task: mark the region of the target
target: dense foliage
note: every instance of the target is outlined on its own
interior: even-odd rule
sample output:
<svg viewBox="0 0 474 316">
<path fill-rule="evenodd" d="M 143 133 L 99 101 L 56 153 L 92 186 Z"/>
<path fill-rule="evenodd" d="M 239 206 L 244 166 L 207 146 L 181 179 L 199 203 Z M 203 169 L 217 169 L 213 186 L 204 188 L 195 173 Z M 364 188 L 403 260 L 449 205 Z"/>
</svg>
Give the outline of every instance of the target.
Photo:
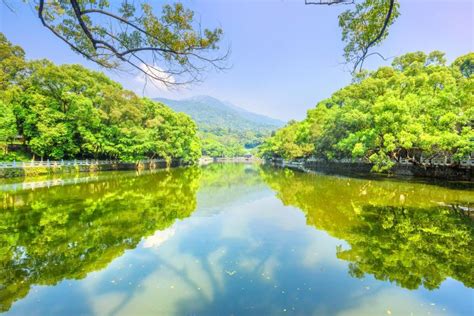
<svg viewBox="0 0 474 316">
<path fill-rule="evenodd" d="M 202 154 L 206 156 L 217 157 L 232 157 L 241 156 L 247 153 L 253 153 L 258 146 L 277 128 L 282 127 L 284 122 L 261 115 L 250 112 L 231 104 L 209 96 L 196 96 L 192 98 L 181 100 L 174 100 L 162 98 L 155 99 L 167 105 L 178 112 L 183 112 L 191 116 L 198 126 L 200 138 L 202 142 Z"/>
<path fill-rule="evenodd" d="M 196 194 L 199 184 L 200 170 L 195 168 L 180 168 L 136 177 L 134 173 L 127 176 L 120 174 L 107 175 L 105 179 L 74 185 L 57 186 L 35 190 L 24 190 L 17 192 L 3 192 L 0 208 L 0 312 L 8 311 L 13 302 L 27 295 L 33 285 L 54 285 L 65 279 L 83 279 L 91 272 L 102 269 L 128 249 L 134 249 L 143 238 L 170 227 L 176 220 L 189 217 L 196 207 Z"/>
<path fill-rule="evenodd" d="M 372 162 L 376 171 L 384 171 L 390 169 L 401 157 L 416 164 L 425 159 L 440 157 L 449 159 L 456 163 L 474 151 L 474 79 L 472 75 L 474 71 L 474 53 L 459 57 L 449 67 L 445 63 L 444 54 L 437 50 L 427 55 L 421 52 L 410 53 L 396 58 L 391 67 L 382 67 L 370 73 L 362 73 L 357 76 L 354 83 L 336 92 L 328 99 L 321 101 L 315 108 L 308 111 L 307 118 L 301 122 L 292 122 L 268 139 L 261 148 L 262 155 L 266 157 L 280 157 L 291 159 L 313 156 L 326 159 L 359 158 Z"/>
<path fill-rule="evenodd" d="M 270 131 L 265 131 L 261 132 L 257 131 L 249 130 L 244 131 L 240 130 L 224 129 L 217 128 L 205 131 L 201 131 L 198 133 L 200 136 L 202 144 L 202 154 L 206 156 L 215 157 L 236 157 L 243 156 L 247 154 L 253 154 L 261 143 L 263 143 L 264 139 L 270 135 Z"/>
<path fill-rule="evenodd" d="M 133 93 L 124 89 L 101 73 L 89 70 L 79 65 L 64 65 L 58 66 L 46 60 L 25 61 L 23 51 L 20 47 L 11 45 L 4 36 L 0 33 L 0 139 L 6 151 L 8 142 L 20 141 L 36 156 L 53 159 L 72 158 L 116 158 L 127 161 L 149 158 L 182 159 L 186 162 L 193 162 L 200 157 L 200 143 L 196 133 L 196 125 L 187 115 L 174 112 L 163 104 L 139 97 Z"/>
<path fill-rule="evenodd" d="M 474 222 L 466 209 L 472 208 L 474 201 L 470 191 L 450 190 L 427 184 L 390 181 L 371 181 L 358 179 L 340 178 L 295 172 L 288 170 L 265 169 L 262 175 L 269 186 L 276 191 L 277 197 L 282 200 L 283 204 L 298 207 L 305 213 L 307 224 L 323 230 L 332 236 L 346 241 L 349 248 L 340 246 L 336 250 L 337 258 L 350 262 L 348 268 L 351 276 L 361 278 L 368 274 L 373 275 L 376 279 L 393 282 L 402 287 L 415 290 L 421 286 L 430 289 L 438 288 L 447 277 L 458 280 L 468 287 L 474 287 L 474 268 L 472 264 L 474 257 Z"/>
</svg>

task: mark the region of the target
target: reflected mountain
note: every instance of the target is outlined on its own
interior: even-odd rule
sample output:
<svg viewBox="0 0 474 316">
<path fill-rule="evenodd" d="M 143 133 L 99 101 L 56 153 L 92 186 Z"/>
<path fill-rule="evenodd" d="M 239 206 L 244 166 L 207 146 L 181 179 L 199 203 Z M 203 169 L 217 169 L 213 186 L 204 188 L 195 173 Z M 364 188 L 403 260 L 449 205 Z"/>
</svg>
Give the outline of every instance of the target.
<svg viewBox="0 0 474 316">
<path fill-rule="evenodd" d="M 289 170 L 278 170 L 264 168 L 261 174 L 268 185 L 276 191 L 277 196 L 284 204 L 298 207 L 305 213 L 307 224 L 347 242 L 351 249 L 345 250 L 340 246 L 337 250 L 337 257 L 349 262 L 349 272 L 352 276 L 361 278 L 367 273 L 379 280 L 386 280 L 408 289 L 416 289 L 422 286 L 428 289 L 436 289 L 447 278 L 456 279 L 468 287 L 474 287 L 474 222 L 471 215 L 474 203 L 474 196 L 472 192 L 460 190 L 450 190 L 427 184 L 389 181 L 375 181 L 302 173 Z"/>
<path fill-rule="evenodd" d="M 90 272 L 102 269 L 126 250 L 135 248 L 142 238 L 151 235 L 172 225 L 175 220 L 189 217 L 196 207 L 196 194 L 199 184 L 200 168 L 179 168 L 168 171 L 163 170 L 138 176 L 128 176 L 119 175 L 92 182 L 74 185 L 58 186 L 14 193 L 4 192 L 2 196 L 0 219 L 0 311 L 7 311 L 13 302 L 25 296 L 33 285 L 53 285 L 65 279 L 82 279 Z"/>
</svg>

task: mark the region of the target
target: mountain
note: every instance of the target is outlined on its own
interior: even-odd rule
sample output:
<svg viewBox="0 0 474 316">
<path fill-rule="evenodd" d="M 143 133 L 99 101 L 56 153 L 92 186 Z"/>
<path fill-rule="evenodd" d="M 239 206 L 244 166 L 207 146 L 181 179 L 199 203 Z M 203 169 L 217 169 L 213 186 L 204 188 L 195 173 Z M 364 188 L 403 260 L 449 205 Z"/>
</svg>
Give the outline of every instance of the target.
<svg viewBox="0 0 474 316">
<path fill-rule="evenodd" d="M 247 131 L 258 131 L 262 132 L 275 130 L 286 124 L 282 121 L 248 111 L 232 104 L 228 102 L 225 102 L 209 96 L 197 96 L 191 98 L 179 100 L 175 100 L 163 98 L 154 98 L 153 100 L 163 103 L 167 105 L 174 110 L 178 112 L 183 112 L 191 116 L 196 122 L 199 128 L 204 131 L 211 131 L 217 129 L 229 129 L 240 132 Z"/>
<path fill-rule="evenodd" d="M 176 111 L 185 113 L 192 117 L 196 122 L 198 127 L 202 145 L 202 154 L 205 156 L 218 157 L 232 157 L 241 156 L 250 153 L 256 153 L 258 147 L 271 132 L 283 126 L 285 123 L 281 121 L 248 111 L 232 104 L 209 96 L 198 96 L 181 100 L 176 100 L 161 98 L 152 99 L 166 105 Z"/>
</svg>

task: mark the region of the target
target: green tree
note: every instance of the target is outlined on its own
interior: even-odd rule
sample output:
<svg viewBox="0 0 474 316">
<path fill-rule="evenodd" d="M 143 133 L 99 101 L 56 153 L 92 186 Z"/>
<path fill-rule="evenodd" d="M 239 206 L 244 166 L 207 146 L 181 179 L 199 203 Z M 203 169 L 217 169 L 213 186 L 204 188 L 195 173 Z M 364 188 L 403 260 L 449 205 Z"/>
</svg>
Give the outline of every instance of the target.
<svg viewBox="0 0 474 316">
<path fill-rule="evenodd" d="M 0 99 L 0 141 L 4 150 L 4 154 L 6 154 L 8 150 L 8 142 L 12 140 L 17 134 L 16 121 L 13 111 L 12 107 L 7 105 Z"/>
<path fill-rule="evenodd" d="M 22 54 L 16 52 L 21 50 L 10 44 L 3 35 L 0 39 L 0 55 L 7 56 L 0 61 L 0 68 L 6 72 L 0 84 L 8 88 L 0 93 L 0 98 L 8 109 L 3 112 L 6 127 L 2 129 L 5 133 L 4 141 L 12 137 L 13 131 L 10 122 L 16 122 L 17 131 L 33 154 L 42 158 L 60 159 L 65 158 L 116 158 L 128 161 L 134 161 L 147 158 L 164 158 L 168 160 L 181 160 L 186 163 L 194 163 L 200 156 L 200 144 L 195 123 L 187 116 L 181 113 L 176 113 L 164 105 L 139 97 L 99 72 L 91 71 L 79 65 L 64 65 L 58 66 L 47 60 L 17 62 L 17 58 L 22 58 Z M 17 67 L 9 67 L 13 64 L 21 64 L 21 70 Z"/>
<path fill-rule="evenodd" d="M 220 69 L 228 54 L 217 54 L 223 31 L 219 28 L 213 29 L 201 29 L 200 24 L 195 21 L 194 12 L 184 7 L 180 2 L 163 5 L 161 14 L 156 15 L 150 1 L 137 5 L 124 0 L 118 2 L 87 0 L 49 1 L 39 0 L 36 9 L 40 20 L 44 26 L 76 52 L 88 59 L 106 68 L 120 69 L 124 65 L 166 85 L 176 85 L 200 80 L 202 71 L 209 66 Z"/>
<path fill-rule="evenodd" d="M 0 93 L 3 92 L 2 94 L 9 88 L 13 85 L 18 82 L 20 75 L 26 64 L 24 56 L 25 56 L 24 50 L 20 47 L 12 44 L 7 39 L 3 33 L 0 33 Z"/>
<path fill-rule="evenodd" d="M 473 126 L 474 118 L 473 77 L 465 69 L 473 60 L 472 54 L 460 57 L 450 67 L 445 64 L 444 54 L 438 51 L 427 54 L 420 52 L 411 53 L 395 58 L 391 67 L 382 67 L 372 72 L 367 72 L 352 84 L 336 92 L 329 98 L 318 103 L 316 108 L 309 110 L 306 119 L 276 133 L 266 141 L 262 148 L 266 157 L 281 157 L 290 158 L 314 156 L 327 159 L 359 158 L 373 163 L 373 170 L 380 172 L 389 170 L 401 159 L 406 159 L 414 164 L 429 163 L 432 158 L 447 159 L 457 164 L 474 150 L 474 133 Z M 314 150 L 304 151 L 300 155 L 288 154 L 288 148 L 296 144 L 300 146 L 314 146 Z"/>
<path fill-rule="evenodd" d="M 213 157 L 224 157 L 225 155 L 225 149 L 224 145 L 217 140 L 216 141 L 215 137 L 209 137 L 211 136 L 204 138 L 202 141 L 202 151 L 203 155 Z"/>
<path fill-rule="evenodd" d="M 6 156 L 8 149 L 7 143 L 13 140 L 19 132 L 17 126 L 17 120 L 15 114 L 15 104 L 12 99 L 21 92 L 17 84 L 22 78 L 26 66 L 26 62 L 24 58 L 25 53 L 21 47 L 16 46 L 9 42 L 3 33 L 0 33 L 0 141 L 3 151 L 2 156 Z"/>
<path fill-rule="evenodd" d="M 268 157 L 274 155 L 287 159 L 293 159 L 307 156 L 314 150 L 314 146 L 308 141 L 309 133 L 307 124 L 300 124 L 294 121 L 288 123 L 285 127 L 275 132 L 275 135 L 268 140 L 261 146 L 260 151 L 261 156 Z"/>
</svg>

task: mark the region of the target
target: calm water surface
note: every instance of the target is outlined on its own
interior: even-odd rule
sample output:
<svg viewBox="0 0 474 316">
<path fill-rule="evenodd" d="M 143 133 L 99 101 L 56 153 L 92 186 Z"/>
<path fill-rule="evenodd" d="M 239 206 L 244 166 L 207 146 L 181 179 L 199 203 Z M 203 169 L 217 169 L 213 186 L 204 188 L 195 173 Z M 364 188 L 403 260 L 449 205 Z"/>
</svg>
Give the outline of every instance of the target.
<svg viewBox="0 0 474 316">
<path fill-rule="evenodd" d="M 455 189 L 438 185 L 389 180 L 368 180 L 322 175 L 307 174 L 240 164 L 223 164 L 197 168 L 184 168 L 138 175 L 134 172 L 108 173 L 59 179 L 28 179 L 21 185 L 12 180 L 0 183 L 2 209 L 0 213 L 0 311 L 7 315 L 271 315 L 275 314 L 326 315 L 472 315 L 474 308 L 474 222 L 468 211 L 474 209 L 474 191 L 467 189 Z"/>
</svg>

